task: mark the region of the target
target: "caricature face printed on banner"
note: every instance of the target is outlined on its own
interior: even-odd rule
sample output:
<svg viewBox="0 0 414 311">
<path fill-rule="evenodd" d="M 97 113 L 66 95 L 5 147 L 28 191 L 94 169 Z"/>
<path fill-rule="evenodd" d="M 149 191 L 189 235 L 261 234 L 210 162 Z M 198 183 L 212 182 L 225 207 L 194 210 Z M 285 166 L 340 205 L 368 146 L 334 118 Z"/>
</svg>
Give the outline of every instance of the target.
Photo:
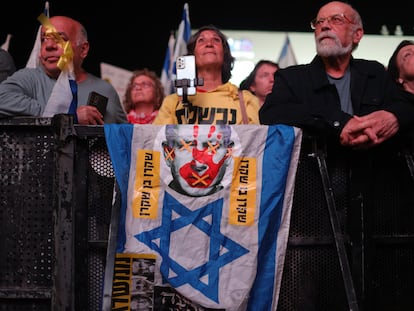
<svg viewBox="0 0 414 311">
<path fill-rule="evenodd" d="M 204 196 L 215 192 L 223 188 L 221 182 L 231 159 L 234 143 L 231 139 L 231 127 L 227 125 L 214 125 L 204 126 L 194 125 L 188 126 L 166 125 L 165 134 L 167 139 L 162 143 L 166 162 L 170 168 L 173 179 L 169 184 L 170 187 L 180 193 L 192 196 Z"/>
</svg>

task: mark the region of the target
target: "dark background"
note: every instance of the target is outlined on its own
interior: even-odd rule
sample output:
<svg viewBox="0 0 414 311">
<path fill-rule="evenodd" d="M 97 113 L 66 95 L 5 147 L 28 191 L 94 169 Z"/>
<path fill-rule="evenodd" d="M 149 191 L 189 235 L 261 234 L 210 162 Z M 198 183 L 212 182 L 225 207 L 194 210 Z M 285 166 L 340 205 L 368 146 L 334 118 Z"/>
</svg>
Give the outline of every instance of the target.
<svg viewBox="0 0 414 311">
<path fill-rule="evenodd" d="M 85 68 L 100 77 L 99 63 L 104 62 L 130 70 L 147 67 L 160 74 L 162 67 L 170 31 L 177 29 L 181 18 L 184 3 L 188 2 L 191 26 L 195 29 L 207 24 L 213 24 L 222 29 L 235 30 L 260 30 L 271 31 L 310 32 L 309 21 L 316 16 L 319 7 L 328 1 L 295 0 L 279 1 L 239 1 L 175 1 L 133 0 L 101 1 L 74 0 L 70 1 L 50 0 L 50 15 L 67 15 L 80 21 L 87 29 L 91 46 L 90 52 L 85 62 Z M 2 3 L 2 16 L 0 20 L 0 43 L 4 42 L 8 33 L 12 34 L 9 51 L 14 58 L 18 68 L 24 67 L 31 52 L 39 24 L 37 18 L 43 11 L 45 1 L 35 0 L 18 1 L 9 0 Z M 360 1 L 349 1 L 361 14 L 364 24 L 366 34 L 380 34 L 381 25 L 386 24 L 392 35 L 397 24 L 401 25 L 405 35 L 414 35 L 414 15 L 408 1 L 389 1 L 381 4 L 377 1 Z"/>
</svg>

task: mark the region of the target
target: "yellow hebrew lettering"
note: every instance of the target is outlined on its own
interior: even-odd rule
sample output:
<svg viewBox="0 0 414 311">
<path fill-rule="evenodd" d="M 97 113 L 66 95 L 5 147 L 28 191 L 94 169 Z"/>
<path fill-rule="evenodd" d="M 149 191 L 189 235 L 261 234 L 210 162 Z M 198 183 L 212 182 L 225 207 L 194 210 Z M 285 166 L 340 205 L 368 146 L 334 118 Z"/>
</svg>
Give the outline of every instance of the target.
<svg viewBox="0 0 414 311">
<path fill-rule="evenodd" d="M 132 209 L 134 219 L 135 218 L 142 218 L 155 219 L 157 216 L 160 187 L 160 152 L 152 150 L 137 150 L 136 169 L 134 191 Z"/>
<path fill-rule="evenodd" d="M 249 226 L 253 224 L 256 210 L 256 169 L 257 167 L 255 158 L 246 158 L 234 157 L 234 167 L 232 179 L 232 183 L 230 193 L 229 223 L 229 224 L 238 225 Z"/>
</svg>

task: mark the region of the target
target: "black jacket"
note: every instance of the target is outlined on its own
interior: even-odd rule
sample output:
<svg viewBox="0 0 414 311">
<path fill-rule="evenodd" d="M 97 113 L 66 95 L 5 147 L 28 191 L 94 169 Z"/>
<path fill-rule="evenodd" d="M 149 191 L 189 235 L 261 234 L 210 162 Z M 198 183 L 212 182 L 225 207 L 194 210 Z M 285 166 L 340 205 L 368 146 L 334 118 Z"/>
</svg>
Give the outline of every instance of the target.
<svg viewBox="0 0 414 311">
<path fill-rule="evenodd" d="M 329 83 L 322 59 L 316 55 L 310 64 L 293 66 L 276 71 L 272 93 L 268 95 L 265 102 L 259 112 L 260 123 L 267 125 L 282 123 L 313 131 L 321 132 L 329 136 L 333 135 L 338 136 L 351 115 L 342 111 L 338 94 L 335 86 Z M 377 110 L 386 110 L 393 113 L 399 121 L 401 129 L 414 124 L 414 106 L 402 93 L 391 79 L 381 62 L 352 58 L 350 63 L 351 79 L 351 97 L 354 114 L 361 116 Z"/>
</svg>

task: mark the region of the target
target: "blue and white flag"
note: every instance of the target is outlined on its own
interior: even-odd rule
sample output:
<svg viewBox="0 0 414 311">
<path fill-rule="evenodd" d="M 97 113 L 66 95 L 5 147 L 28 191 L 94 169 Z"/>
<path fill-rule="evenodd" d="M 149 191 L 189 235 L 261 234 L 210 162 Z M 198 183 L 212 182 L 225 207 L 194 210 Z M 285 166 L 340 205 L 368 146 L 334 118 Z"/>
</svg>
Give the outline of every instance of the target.
<svg viewBox="0 0 414 311">
<path fill-rule="evenodd" d="M 280 68 L 285 68 L 292 65 L 296 65 L 297 63 L 295 55 L 288 35 L 286 35 L 286 38 L 281 52 L 279 58 L 277 62 L 278 62 Z"/>
<path fill-rule="evenodd" d="M 182 56 L 187 54 L 187 43 L 189 39 L 191 36 L 191 25 L 189 15 L 189 8 L 188 3 L 185 3 L 184 6 L 182 15 L 182 19 L 179 25 L 178 30 L 176 35 L 176 39 L 174 49 L 174 63 L 178 57 Z"/>
<path fill-rule="evenodd" d="M 135 305 L 145 303 L 149 310 L 177 310 L 179 305 L 184 309 L 210 308 L 231 311 L 276 310 L 288 237 L 296 171 L 300 150 L 302 133 L 300 129 L 284 125 L 164 125 L 105 124 L 104 128 L 107 144 L 121 195 L 121 212 L 118 235 L 117 256 L 115 262 L 112 295 L 112 310 L 129 310 Z"/>
<path fill-rule="evenodd" d="M 175 37 L 173 32 L 172 32 L 169 39 L 167 48 L 165 58 L 161 75 L 161 82 L 164 88 L 164 94 L 165 96 L 170 94 L 174 92 L 174 87 L 172 79 L 172 73 L 174 61 L 173 57 L 174 53 Z"/>
<path fill-rule="evenodd" d="M 189 7 L 187 2 L 184 5 L 181 22 L 180 22 L 175 38 L 170 37 L 164 62 L 163 70 L 161 74 L 161 80 L 163 84 L 165 92 L 165 96 L 174 92 L 175 92 L 174 81 L 176 78 L 176 59 L 180 56 L 187 55 L 187 43 L 191 35 L 191 25 L 189 15 Z M 171 47 L 173 43 L 173 49 Z"/>
</svg>

